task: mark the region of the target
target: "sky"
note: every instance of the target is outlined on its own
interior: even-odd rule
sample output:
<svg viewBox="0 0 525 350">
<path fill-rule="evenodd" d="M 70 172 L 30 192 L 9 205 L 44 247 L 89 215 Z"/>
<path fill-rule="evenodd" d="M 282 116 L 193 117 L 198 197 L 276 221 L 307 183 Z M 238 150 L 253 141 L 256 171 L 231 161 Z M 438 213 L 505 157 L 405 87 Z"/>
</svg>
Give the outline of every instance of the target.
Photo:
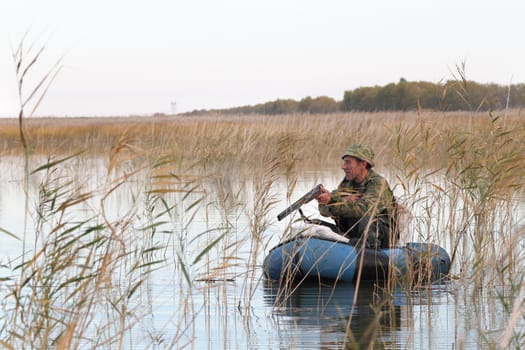
<svg viewBox="0 0 525 350">
<path fill-rule="evenodd" d="M 215 109 L 257 104 L 280 99 L 328 96 L 341 101 L 345 91 L 364 86 L 383 85 L 400 80 L 439 82 L 457 77 L 457 66 L 464 65 L 467 78 L 482 83 L 513 84 L 525 82 L 525 42 L 522 37 L 525 14 L 524 0 L 321 0 L 150 0 L 146 1 L 130 0 L 0 0 L 0 117 L 17 116 L 20 106 L 13 53 L 23 39 L 29 57 L 42 46 L 44 50 L 24 81 L 21 96 L 27 97 L 40 79 L 60 60 L 60 70 L 36 111 L 34 116 L 115 116 L 181 113 L 197 109 Z"/>
</svg>

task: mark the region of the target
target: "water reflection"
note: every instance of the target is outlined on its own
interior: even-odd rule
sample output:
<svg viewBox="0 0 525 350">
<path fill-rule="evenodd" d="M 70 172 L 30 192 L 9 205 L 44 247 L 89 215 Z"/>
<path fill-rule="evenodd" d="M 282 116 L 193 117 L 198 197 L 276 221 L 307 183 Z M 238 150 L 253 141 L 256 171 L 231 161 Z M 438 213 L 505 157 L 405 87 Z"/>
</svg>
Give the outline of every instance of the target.
<svg viewBox="0 0 525 350">
<path fill-rule="evenodd" d="M 229 186 L 224 197 L 218 196 L 224 183 L 204 183 L 207 205 L 191 207 L 198 198 L 184 197 L 178 192 L 166 193 L 166 203 L 177 203 L 177 211 L 167 220 L 166 229 L 159 227 L 155 238 L 167 247 L 162 257 L 167 265 L 164 270 L 157 270 L 149 283 L 136 292 L 128 310 L 139 310 L 142 318 L 131 321 L 130 329 L 132 340 L 127 348 L 177 348 L 214 349 L 218 348 L 305 349 L 377 348 L 382 349 L 477 349 L 486 344 L 498 344 L 498 333 L 507 326 L 507 299 L 487 293 L 472 297 L 476 292 L 460 286 L 433 286 L 418 292 L 401 290 L 388 293 L 372 285 L 361 285 L 358 290 L 353 284 L 340 284 L 335 287 L 313 283 L 287 287 L 274 284 L 250 286 L 263 272 L 246 273 L 261 264 L 266 251 L 258 250 L 253 263 L 251 245 L 254 241 L 250 229 L 253 190 L 249 181 L 244 179 Z M 33 243 L 31 220 L 25 225 L 26 215 L 33 212 L 38 193 L 38 182 L 29 183 L 29 206 L 25 208 L 21 161 L 7 162 L 2 158 L 3 171 L 0 175 L 0 227 L 21 236 L 27 230 L 27 242 Z M 200 277 L 200 271 L 217 272 L 220 277 L 227 277 L 225 284 L 196 282 L 202 289 L 197 291 L 190 289 L 181 272 L 179 251 L 183 251 L 185 260 L 191 264 L 205 248 L 223 232 L 228 233 L 220 243 L 207 252 L 207 259 L 201 259 L 199 264 L 185 265 L 192 277 Z M 144 190 L 144 181 L 137 180 L 120 187 L 107 201 L 107 216 L 119 218 Z M 8 265 L 23 253 L 22 242 L 0 232 L 0 268 L 0 277 L 13 275 Z M 102 162 L 97 162 L 73 170 L 72 178 L 84 181 L 87 189 L 98 188 L 95 184 L 104 180 Z M 278 243 L 286 231 L 285 222 L 269 225 L 264 235 L 265 247 L 271 247 Z M 287 183 L 277 181 L 274 185 L 282 203 L 286 202 Z M 335 187 L 340 175 L 337 168 L 332 181 L 329 173 L 320 176 L 327 186 Z M 296 193 L 305 193 L 317 179 L 297 183 Z M 142 227 L 143 209 L 139 200 L 137 204 L 136 227 Z M 305 214 L 317 215 L 317 208 L 313 202 L 304 207 Z M 516 328 L 517 341 L 525 328 L 522 321 Z M 230 204 L 226 200 L 230 193 L 240 193 Z M 523 205 L 521 204 L 515 217 L 523 217 Z M 118 282 L 129 280 L 127 275 L 120 275 Z M 103 313 L 91 315 L 94 319 L 106 317 Z M 437 241 L 446 241 L 446 237 L 433 235 Z M 0 295 L 7 301 L 7 290 L 3 289 Z M 267 217 L 275 218 L 281 206 Z M 101 203 L 97 200 L 92 207 L 96 210 Z M 186 211 L 188 207 L 195 209 L 195 213 Z M 448 208 L 445 204 L 433 208 Z M 226 226 L 224 231 L 214 230 Z"/>
<path fill-rule="evenodd" d="M 375 347 L 382 348 L 392 341 L 391 337 L 382 337 L 381 334 L 390 334 L 394 331 L 400 329 L 401 321 L 401 306 L 394 303 L 395 299 L 388 296 L 383 289 L 372 284 L 361 284 L 358 289 L 353 284 L 323 285 L 313 282 L 290 286 L 285 286 L 269 282 L 265 285 L 264 298 L 266 304 L 273 307 L 274 315 L 282 321 L 279 325 L 280 336 L 283 341 L 288 334 L 291 343 L 295 344 L 299 348 L 305 348 L 317 343 L 320 349 L 337 349 L 346 348 L 350 349 Z"/>
</svg>

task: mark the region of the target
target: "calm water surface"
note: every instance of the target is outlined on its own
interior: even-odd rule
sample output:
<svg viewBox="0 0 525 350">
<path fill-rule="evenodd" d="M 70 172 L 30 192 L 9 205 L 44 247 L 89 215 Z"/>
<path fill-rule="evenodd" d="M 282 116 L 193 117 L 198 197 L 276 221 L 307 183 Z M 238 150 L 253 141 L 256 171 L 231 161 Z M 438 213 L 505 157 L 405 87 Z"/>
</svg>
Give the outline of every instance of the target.
<svg viewBox="0 0 525 350">
<path fill-rule="evenodd" d="M 401 289 L 386 293 L 381 288 L 367 284 L 357 287 L 351 284 L 341 284 L 336 286 L 305 284 L 283 293 L 283 288 L 263 280 L 260 266 L 265 254 L 273 245 L 277 244 L 286 224 L 277 222 L 275 215 L 287 205 L 284 197 L 285 183 L 273 184 L 279 201 L 270 214 L 271 220 L 264 234 L 264 245 L 256 257 L 257 264 L 255 272 L 248 261 L 251 241 L 249 217 L 252 187 L 246 182 L 246 205 L 236 211 L 224 213 L 219 206 L 210 205 L 199 211 L 186 232 L 197 233 L 222 225 L 226 216 L 232 224 L 231 234 L 244 244 L 237 248 L 238 259 L 227 280 L 196 280 L 190 289 L 175 263 L 167 265 L 153 273 L 141 290 L 140 302 L 132 306 L 142 317 L 134 319 L 125 343 L 125 348 L 252 349 L 317 349 L 366 348 L 372 343 L 374 349 L 476 349 L 488 347 L 478 329 L 488 333 L 504 329 L 507 316 L 494 291 L 472 291 L 454 282 L 411 291 Z M 32 241 L 31 220 L 25 221 L 25 205 L 22 172 L 19 161 L 5 158 L 0 160 L 3 171 L 0 177 L 0 227 L 18 235 L 23 231 L 23 224 L 27 222 L 26 237 Z M 335 187 L 341 175 L 338 169 L 320 175 L 310 175 L 296 186 L 294 198 L 310 189 L 322 176 L 322 182 L 329 188 Z M 22 243 L 0 232 L 0 258 L 2 263 L 17 259 L 22 253 Z M 29 185 L 29 211 L 33 212 L 37 193 L 36 182 Z M 129 197 L 123 193 L 112 204 L 115 212 L 122 210 Z M 84 181 L 95 181 L 99 176 L 95 166 Z M 171 247 L 166 253 L 177 251 L 176 240 L 168 237 L 166 241 Z M 222 252 L 210 252 L 211 266 Z M 305 208 L 306 212 L 315 213 L 315 207 L 311 205 Z M 195 276 L 199 277 L 199 270 L 206 267 L 195 266 Z M 173 256 L 167 256 L 166 261 L 177 261 Z M 3 268 L 2 275 L 9 275 L 9 271 Z M 216 200 L 211 193 L 208 202 Z"/>
</svg>

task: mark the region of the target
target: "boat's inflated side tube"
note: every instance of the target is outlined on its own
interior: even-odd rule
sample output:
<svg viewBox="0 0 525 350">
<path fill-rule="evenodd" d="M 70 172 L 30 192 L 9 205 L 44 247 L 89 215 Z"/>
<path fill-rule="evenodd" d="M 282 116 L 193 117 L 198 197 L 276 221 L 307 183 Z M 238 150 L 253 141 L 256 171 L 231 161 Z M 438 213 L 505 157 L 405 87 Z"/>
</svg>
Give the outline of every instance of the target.
<svg viewBox="0 0 525 350">
<path fill-rule="evenodd" d="M 365 248 L 364 252 L 358 250 L 357 256 L 358 256 L 355 275 L 354 282 L 358 280 L 367 280 L 382 281 L 387 279 L 389 275 L 389 256 L 382 251 L 373 249 Z M 361 272 L 358 271 L 361 269 Z"/>
<path fill-rule="evenodd" d="M 448 275 L 451 264 L 451 259 L 445 249 L 437 245 L 430 243 L 424 243 L 415 242 L 411 243 L 406 243 L 406 249 L 408 250 L 412 263 L 414 277 L 416 281 L 426 283 L 440 280 Z"/>
</svg>

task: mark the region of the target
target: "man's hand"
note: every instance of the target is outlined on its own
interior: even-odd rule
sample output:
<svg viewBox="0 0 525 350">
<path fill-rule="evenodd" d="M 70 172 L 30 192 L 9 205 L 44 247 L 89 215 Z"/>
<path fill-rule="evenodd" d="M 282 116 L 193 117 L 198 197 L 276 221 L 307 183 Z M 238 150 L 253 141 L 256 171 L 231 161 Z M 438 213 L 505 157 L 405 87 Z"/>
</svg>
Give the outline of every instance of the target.
<svg viewBox="0 0 525 350">
<path fill-rule="evenodd" d="M 322 193 L 317 196 L 316 199 L 317 200 L 319 204 L 325 204 L 325 205 L 329 203 L 331 199 L 331 192 L 327 190 L 324 186 L 321 186 L 321 191 Z"/>
</svg>

